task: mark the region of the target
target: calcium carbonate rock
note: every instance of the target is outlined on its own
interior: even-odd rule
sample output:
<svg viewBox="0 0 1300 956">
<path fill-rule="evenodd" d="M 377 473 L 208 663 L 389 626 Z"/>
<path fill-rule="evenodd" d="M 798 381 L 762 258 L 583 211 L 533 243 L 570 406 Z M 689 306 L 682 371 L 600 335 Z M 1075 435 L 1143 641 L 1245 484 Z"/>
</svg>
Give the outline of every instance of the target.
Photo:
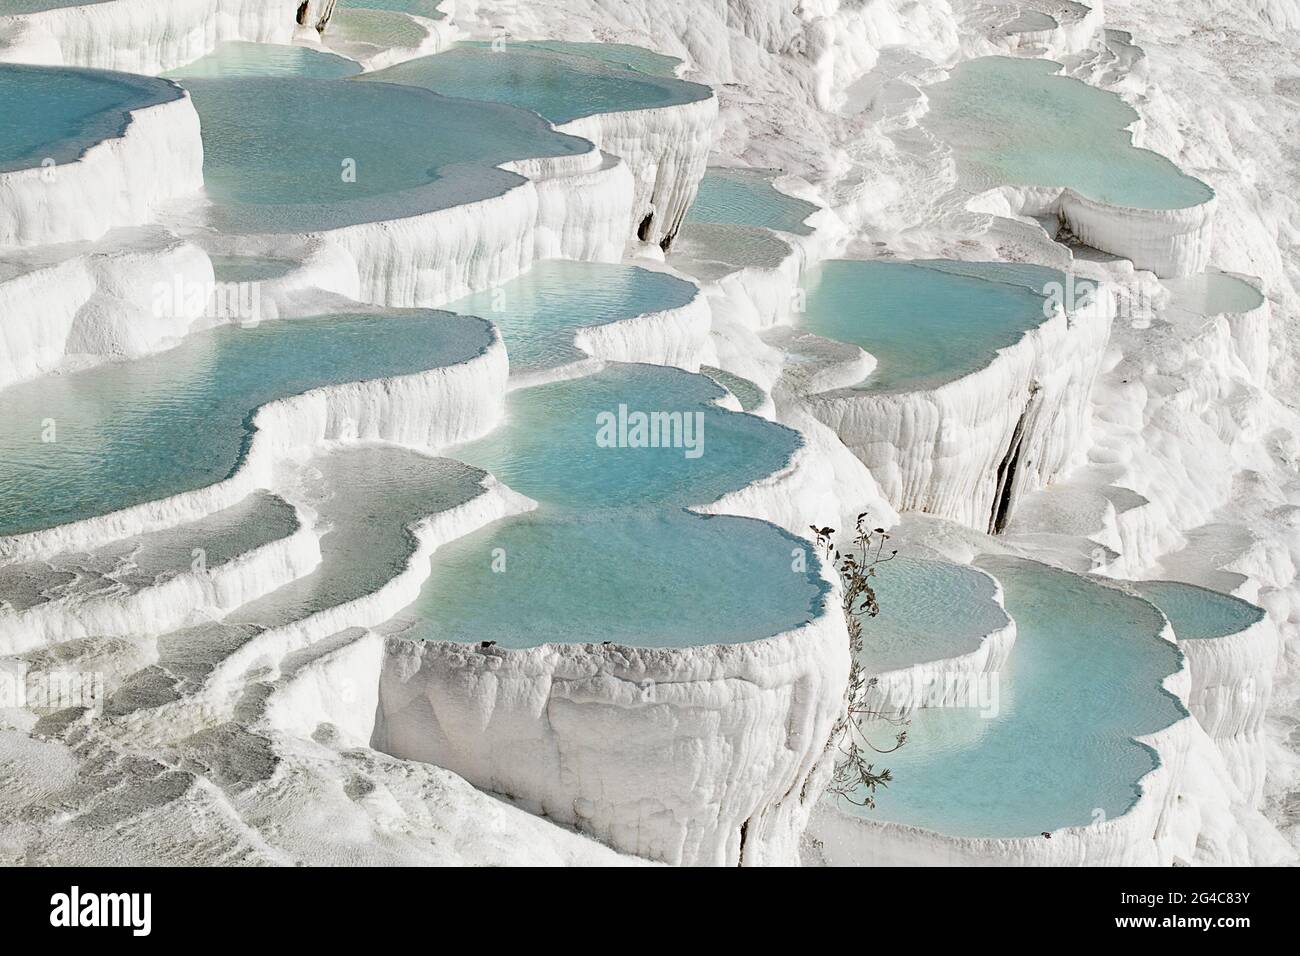
<svg viewBox="0 0 1300 956">
<path fill-rule="evenodd" d="M 137 104 L 128 110 L 121 134 L 88 145 L 71 161 L 57 163 L 33 158 L 32 165 L 0 172 L 0 246 L 25 246 L 98 239 L 112 228 L 143 225 L 154 220 L 159 206 L 167 200 L 193 193 L 202 188 L 202 150 L 198 118 L 187 93 L 167 81 L 136 79 L 141 89 Z M 0 70 L 28 70 L 32 68 L 0 66 Z"/>
<path fill-rule="evenodd" d="M 847 638 L 840 615 L 832 606 L 803 628 L 753 643 L 678 649 L 643 649 L 619 646 L 548 645 L 526 650 L 499 650 L 448 642 L 413 642 L 390 637 L 383 666 L 374 744 L 385 752 L 450 768 L 478 786 L 512 796 L 531 809 L 578 828 L 623 851 L 670 863 L 724 865 L 795 862 L 799 836 L 829 771 L 823 755 L 847 679 Z"/>
<path fill-rule="evenodd" d="M 918 511 L 952 519 L 995 534 L 1004 528 L 1019 497 L 1064 475 L 1078 461 L 1080 440 L 1087 430 L 1088 396 L 1101 361 L 1114 310 L 1108 297 L 1100 296 L 1089 307 L 1067 314 L 1060 309 L 1014 344 L 999 351 L 992 362 L 980 370 L 934 388 L 880 394 L 843 388 L 806 395 L 801 400 L 811 414 L 832 428 L 869 469 L 892 506 L 901 511 Z M 836 374 L 830 385 L 847 378 L 861 380 L 860 366 Z M 811 388 L 827 388 L 826 382 L 815 382 Z"/>
<path fill-rule="evenodd" d="M 107 359 L 139 357 L 176 344 L 205 313 L 206 298 L 164 295 L 175 288 L 207 290 L 214 282 L 209 256 L 192 243 L 154 232 L 132 231 L 118 240 L 87 247 L 76 247 L 68 258 L 10 255 L 13 274 L 0 280 L 0 387 L 63 368 L 72 360 L 80 366 Z"/>
<path fill-rule="evenodd" d="M 503 413 L 508 364 L 501 338 L 494 328 L 492 343 L 484 352 L 465 362 L 412 375 L 322 387 L 262 406 L 252 418 L 254 436 L 237 470 L 228 478 L 210 486 L 44 530 L 0 538 L 0 558 L 29 560 L 57 552 L 83 549 L 197 519 L 233 505 L 255 489 L 271 487 L 273 466 L 331 440 L 384 441 L 429 450 L 477 438 L 495 426 Z"/>
<path fill-rule="evenodd" d="M 69 2 L 43 11 L 5 16 L 0 13 L 0 57 L 2 61 L 90 67 L 154 75 L 206 56 L 222 41 L 288 43 L 298 34 L 311 35 L 330 0 L 222 0 L 108 0 L 86 3 Z"/>
<path fill-rule="evenodd" d="M 670 248 L 682 224 L 707 165 L 713 125 L 717 115 L 717 100 L 710 94 L 705 98 L 674 106 L 593 114 L 559 126 L 560 130 L 589 139 L 599 148 L 620 157 L 632 172 L 636 184 L 632 204 L 632 227 L 640 240 L 657 244 L 666 250 Z"/>
</svg>

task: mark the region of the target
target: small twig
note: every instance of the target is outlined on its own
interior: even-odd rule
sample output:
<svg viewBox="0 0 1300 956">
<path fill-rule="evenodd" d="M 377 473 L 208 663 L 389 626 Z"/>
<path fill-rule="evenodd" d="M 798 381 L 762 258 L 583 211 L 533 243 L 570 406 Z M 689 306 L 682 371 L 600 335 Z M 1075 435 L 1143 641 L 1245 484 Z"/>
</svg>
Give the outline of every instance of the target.
<svg viewBox="0 0 1300 956">
<path fill-rule="evenodd" d="M 866 677 L 861 668 L 863 619 L 878 616 L 880 609 L 875 590 L 871 582 L 879 566 L 893 560 L 897 555 L 896 549 L 886 555 L 884 550 L 890 535 L 882 528 L 867 528 L 865 512 L 857 516 L 852 548 L 844 554 L 834 547 L 834 528 L 811 526 L 817 546 L 827 563 L 835 569 L 842 582 L 842 608 L 847 625 L 851 661 L 844 710 L 834 725 L 826 747 L 827 754 L 833 750 L 838 754 L 827 791 L 851 804 L 866 808 L 875 808 L 874 795 L 879 787 L 887 787 L 894 777 L 888 768 L 878 770 L 864 758 L 867 753 L 886 754 L 896 751 L 907 742 L 907 730 L 901 730 L 895 736 L 893 746 L 881 749 L 870 740 L 861 725 L 862 720 L 883 721 L 896 726 L 909 724 L 904 718 L 889 716 L 866 705 L 868 693 L 878 683 L 875 677 Z"/>
</svg>

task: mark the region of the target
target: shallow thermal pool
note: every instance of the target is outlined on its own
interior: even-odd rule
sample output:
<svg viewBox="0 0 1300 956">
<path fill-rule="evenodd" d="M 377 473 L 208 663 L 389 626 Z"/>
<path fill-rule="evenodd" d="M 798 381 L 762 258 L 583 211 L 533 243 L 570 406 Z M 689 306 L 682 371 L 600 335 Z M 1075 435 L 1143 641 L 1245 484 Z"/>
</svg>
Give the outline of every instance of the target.
<svg viewBox="0 0 1300 956">
<path fill-rule="evenodd" d="M 345 0 L 345 3 L 338 8 L 339 12 L 354 8 L 386 10 L 422 16 L 429 19 L 442 19 L 446 16 L 438 8 L 442 0 Z"/>
<path fill-rule="evenodd" d="M 1204 315 L 1239 314 L 1249 312 L 1260 307 L 1265 300 L 1261 292 L 1252 284 L 1238 277 L 1223 273 L 1202 273 L 1186 277 L 1161 280 L 1172 294 L 1171 303 L 1173 307 Z"/>
<path fill-rule="evenodd" d="M 297 493 L 317 514 L 326 532 L 321 539 L 321 563 L 309 573 L 244 606 L 223 619 L 226 626 L 246 624 L 261 627 L 277 627 L 366 596 L 382 588 L 405 568 L 417 546 L 412 528 L 428 517 L 470 501 L 481 493 L 482 473 L 454 460 L 428 457 L 408 449 L 387 445 L 362 445 L 335 449 L 312 458 L 297 474 Z"/>
<path fill-rule="evenodd" d="M 800 235 L 809 235 L 812 231 L 804 221 L 819 208 L 813 204 L 778 191 L 772 184 L 773 175 L 770 171 L 720 167 L 710 167 L 701 181 L 695 201 L 686 218 L 686 224 L 697 223 L 765 227 Z"/>
<path fill-rule="evenodd" d="M 776 635 L 820 616 L 826 592 L 809 545 L 767 523 L 745 518 L 699 516 L 684 508 L 705 503 L 783 467 L 799 444 L 797 435 L 783 427 L 711 404 L 724 392 L 706 377 L 655 366 L 617 365 L 589 377 L 517 390 L 509 396 L 507 424 L 486 439 L 449 453 L 493 473 L 513 489 L 539 502 L 538 510 L 496 523 L 436 551 L 430 577 L 416 603 L 401 613 L 390 627 L 415 638 L 466 641 L 493 640 L 506 647 L 607 641 L 657 648 L 743 642 Z M 703 453 L 689 458 L 685 447 L 601 447 L 597 416 L 621 405 L 634 410 L 678 411 L 702 415 Z"/>
<path fill-rule="evenodd" d="M 735 374 L 716 367 L 702 366 L 700 371 L 731 392 L 744 411 L 749 412 L 754 410 L 763 404 L 767 396 L 765 391 L 753 382 Z"/>
<path fill-rule="evenodd" d="M 6 15 L 34 13 L 76 6 L 87 6 L 109 2 L 111 0 L 0 0 L 0 16 Z"/>
<path fill-rule="evenodd" d="M 216 282 L 262 282 L 284 277 L 300 266 L 296 260 L 267 257 L 224 255 L 210 255 Z"/>
<path fill-rule="evenodd" d="M 73 596 L 117 595 L 150 587 L 193 570 L 198 546 L 206 569 L 214 570 L 255 549 L 288 536 L 298 529 L 298 520 L 291 505 L 265 491 L 255 492 L 236 504 L 201 518 L 157 531 L 132 536 L 88 551 L 58 554 L 44 559 L 0 565 L 0 605 L 19 610 Z"/>
<path fill-rule="evenodd" d="M 482 440 L 447 453 L 493 473 L 517 492 L 577 515 L 625 509 L 703 505 L 785 467 L 802 441 L 796 432 L 764 419 L 723 409 L 714 403 L 726 393 L 707 377 L 661 366 L 618 364 L 586 377 L 516 390 L 507 397 L 507 423 Z M 633 413 L 680 414 L 681 426 L 662 427 L 660 447 L 635 447 Z"/>
<path fill-rule="evenodd" d="M 339 7 L 329 27 L 326 39 L 345 54 L 363 59 L 370 56 L 392 50 L 418 50 L 430 35 L 425 26 L 401 12 L 378 8 L 364 9 Z"/>
<path fill-rule="evenodd" d="M 321 561 L 314 569 L 241 606 L 217 620 L 200 612 L 195 621 L 159 639 L 161 657 L 182 656 L 188 673 L 201 672 L 265 630 L 285 626 L 373 594 L 404 570 L 418 544 L 412 529 L 427 517 L 470 501 L 481 493 L 482 473 L 459 462 L 426 456 L 411 450 L 389 445 L 364 444 L 333 449 L 290 468 L 293 498 L 305 503 L 317 516 L 320 538 Z M 173 697 L 170 685 L 159 686 L 142 673 L 133 693 L 157 704 Z"/>
<path fill-rule="evenodd" d="M 205 190 L 216 205 L 212 214 L 217 225 L 231 232 L 299 232 L 409 216 L 500 195 L 523 181 L 520 176 L 495 167 L 510 160 L 579 154 L 591 149 L 587 141 L 557 133 L 536 116 L 503 105 L 448 99 L 417 88 L 347 79 L 252 78 L 184 80 L 202 122 Z"/>
<path fill-rule="evenodd" d="M 344 315 L 263 323 L 253 328 L 228 326 L 188 337 L 176 349 L 134 361 L 104 365 L 72 374 L 48 375 L 0 392 L 6 413 L 0 421 L 0 535 L 26 532 L 99 515 L 211 484 L 230 475 L 248 449 L 251 413 L 261 404 L 324 385 L 407 374 L 461 362 L 481 352 L 493 340 L 489 325 L 479 319 L 423 310 L 370 315 Z"/>
<path fill-rule="evenodd" d="M 630 509 L 612 515 L 584 516 L 543 511 L 502 522 L 445 546 L 435 554 L 431 577 L 415 604 L 398 615 L 405 637 L 472 642 L 490 639 L 505 647 L 520 648 L 549 643 L 597 643 L 603 641 L 642 647 L 678 647 L 746 642 L 776 635 L 820 616 L 824 590 L 814 573 L 792 573 L 792 555 L 803 543 L 768 524 L 747 518 L 694 516 L 683 511 Z"/>
<path fill-rule="evenodd" d="M 894 771 L 894 783 L 877 793 L 877 810 L 861 810 L 839 803 L 848 812 L 964 837 L 1026 837 L 1125 813 L 1138 798 L 1138 781 L 1157 765 L 1155 752 L 1132 738 L 1164 729 L 1187 715 L 1185 709 L 1160 683 L 1181 666 L 1177 646 L 1159 637 L 1165 621 L 1147 602 L 1077 575 L 1025 561 L 1000 557 L 979 562 L 1004 586 L 1006 608 L 1017 624 L 1017 638 L 1008 664 L 997 683 L 984 692 L 982 707 L 927 709 L 914 712 L 906 746 L 874 762 Z M 883 743 L 891 739 L 894 728 L 882 725 L 874 730 Z"/>
<path fill-rule="evenodd" d="M 1135 591 L 1161 609 L 1169 619 L 1178 640 L 1214 639 L 1243 631 L 1264 619 L 1265 615 L 1263 609 L 1230 595 L 1193 585 L 1172 581 L 1140 581 L 1129 584 Z"/>
<path fill-rule="evenodd" d="M 764 228 L 695 222 L 684 225 L 676 240 L 669 260 L 673 266 L 702 281 L 715 281 L 745 268 L 776 269 L 793 254 L 792 248 L 783 238 Z"/>
<path fill-rule="evenodd" d="M 1065 282 L 1064 274 L 1054 269 L 1024 264 L 938 260 L 829 260 L 812 269 L 804 283 L 808 299 L 799 324 L 819 336 L 859 346 L 877 358 L 877 368 L 856 388 L 881 393 L 936 387 L 989 365 L 998 349 L 1014 344 L 1025 332 L 1045 322 L 1050 311 L 1047 290 Z"/>
<path fill-rule="evenodd" d="M 869 675 L 968 654 L 979 648 L 985 636 L 1004 629 L 1010 620 L 997 601 L 995 580 L 977 569 L 938 561 L 899 556 L 878 565 L 873 583 L 881 609 L 877 617 L 865 620 L 861 662 Z"/>
<path fill-rule="evenodd" d="M 325 79 L 345 78 L 362 72 L 360 65 L 346 58 L 330 53 L 301 46 L 242 42 L 227 42 L 219 45 L 212 53 L 186 65 L 168 72 L 165 76 L 181 79 L 256 77 L 295 77 Z"/>
<path fill-rule="evenodd" d="M 545 51 L 593 59 L 609 66 L 660 77 L 675 77 L 682 61 L 675 57 L 663 54 L 633 44 L 548 40 L 511 43 L 525 49 Z"/>
<path fill-rule="evenodd" d="M 122 135 L 129 121 L 128 111 L 176 100 L 182 94 L 171 83 L 155 78 L 96 70 L 0 64 L 0 100 L 5 106 L 0 112 L 0 172 L 41 166 L 46 158 L 62 164 L 74 161 L 95 143 Z"/>
<path fill-rule="evenodd" d="M 1069 187 L 1089 198 L 1112 205 L 1148 209 L 1182 209 L 1211 200 L 1214 191 L 1158 153 L 1133 147 L 1129 127 L 1139 116 L 1116 95 L 1057 73 L 1061 64 L 1048 60 L 992 56 L 959 63 L 948 80 L 924 89 L 931 107 L 923 123 L 954 149 L 961 171 L 977 190 L 1003 184 L 1048 187 Z"/>
<path fill-rule="evenodd" d="M 1004 25 L 1003 32 L 1009 34 L 1034 33 L 1047 31 L 1056 29 L 1059 25 L 1056 19 L 1043 12 L 1031 10 L 1023 10 L 1013 19 Z"/>
<path fill-rule="evenodd" d="M 490 45 L 465 43 L 439 54 L 411 60 L 365 76 L 367 80 L 419 87 L 446 95 L 496 102 L 531 110 L 559 125 L 592 114 L 677 105 L 709 98 L 711 91 L 707 86 L 615 67 L 587 55 L 533 47 L 511 43 L 504 51 L 492 49 Z"/>
<path fill-rule="evenodd" d="M 548 260 L 539 263 L 522 276 L 503 285 L 464 297 L 446 306 L 447 310 L 485 317 L 498 327 L 507 346 L 512 371 L 553 368 L 581 359 L 586 355 L 574 345 L 574 335 L 579 328 L 603 325 L 654 312 L 683 307 L 695 298 L 696 286 L 668 274 L 625 265 Z"/>
</svg>

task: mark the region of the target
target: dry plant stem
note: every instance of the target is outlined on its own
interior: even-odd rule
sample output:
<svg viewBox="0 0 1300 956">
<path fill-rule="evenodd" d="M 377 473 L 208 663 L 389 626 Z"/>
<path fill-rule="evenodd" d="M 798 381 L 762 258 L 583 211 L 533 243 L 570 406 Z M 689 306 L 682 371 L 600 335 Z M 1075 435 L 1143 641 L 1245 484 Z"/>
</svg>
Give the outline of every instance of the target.
<svg viewBox="0 0 1300 956">
<path fill-rule="evenodd" d="M 866 702 L 870 689 L 876 685 L 876 678 L 866 676 L 862 668 L 863 619 L 877 616 L 880 610 L 872 580 L 879 566 L 892 560 L 897 554 L 897 549 L 885 554 L 885 547 L 890 537 L 883 528 L 869 529 L 866 511 L 857 516 L 851 547 L 844 554 L 834 546 L 834 528 L 811 526 L 818 550 L 839 575 L 842 586 L 842 607 L 847 626 L 851 664 L 844 709 L 834 726 L 826 750 L 833 751 L 834 771 L 827 792 L 860 807 L 875 808 L 874 795 L 878 787 L 888 786 L 893 778 L 889 768 L 875 769 L 873 755 L 892 753 L 907 740 L 906 719 L 888 716 L 869 707 Z M 895 734 L 893 744 L 884 748 L 877 747 L 866 734 L 863 723 L 883 721 L 901 729 Z"/>
</svg>

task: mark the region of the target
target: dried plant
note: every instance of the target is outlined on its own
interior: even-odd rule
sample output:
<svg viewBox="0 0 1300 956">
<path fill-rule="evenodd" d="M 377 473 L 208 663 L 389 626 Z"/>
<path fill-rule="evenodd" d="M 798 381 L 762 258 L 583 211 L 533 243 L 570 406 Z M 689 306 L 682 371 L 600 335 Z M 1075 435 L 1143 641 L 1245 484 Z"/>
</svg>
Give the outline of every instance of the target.
<svg viewBox="0 0 1300 956">
<path fill-rule="evenodd" d="M 887 787 L 893 778 L 889 768 L 875 769 L 874 756 L 893 752 L 903 746 L 907 739 L 906 720 L 886 715 L 868 706 L 869 691 L 878 684 L 875 677 L 867 677 L 862 667 L 863 621 L 878 616 L 880 609 L 872 580 L 879 566 L 894 559 L 898 553 L 896 549 L 884 553 L 890 536 L 883 528 L 869 528 L 866 511 L 857 516 L 853 541 L 845 554 L 834 545 L 835 528 L 812 526 L 817 548 L 825 560 L 839 575 L 842 586 L 842 608 L 847 625 L 851 665 L 844 709 L 833 727 L 826 752 L 834 751 L 834 771 L 827 791 L 855 805 L 874 809 L 874 795 L 878 787 Z M 880 749 L 869 739 L 863 727 L 863 722 L 883 722 L 902 728 L 895 733 L 893 745 Z"/>
</svg>

